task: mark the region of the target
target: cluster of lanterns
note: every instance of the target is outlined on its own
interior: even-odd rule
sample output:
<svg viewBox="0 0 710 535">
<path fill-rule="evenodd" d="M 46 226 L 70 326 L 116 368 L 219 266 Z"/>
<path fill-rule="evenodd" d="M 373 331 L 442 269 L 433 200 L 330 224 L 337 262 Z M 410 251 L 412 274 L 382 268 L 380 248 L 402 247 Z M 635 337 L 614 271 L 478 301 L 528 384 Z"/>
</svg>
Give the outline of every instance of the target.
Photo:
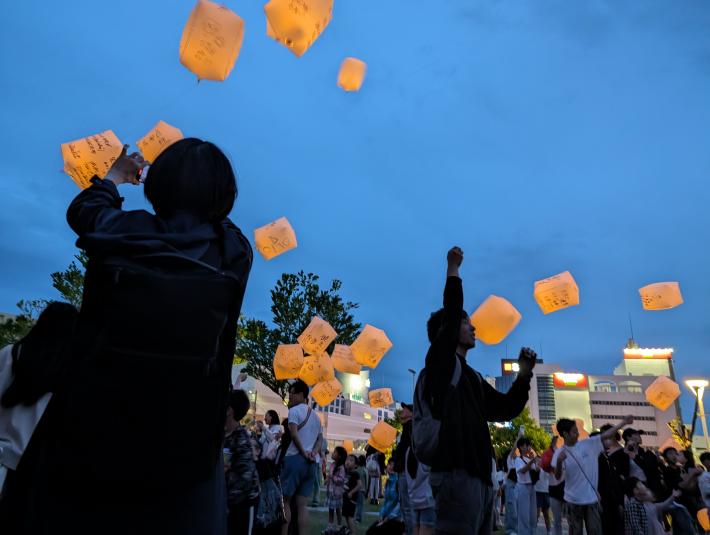
<svg viewBox="0 0 710 535">
<path fill-rule="evenodd" d="M 476 329 L 476 337 L 483 342 L 490 345 L 499 343 L 509 335 L 522 319 L 520 312 L 505 298 L 490 294 L 471 316 L 471 322 Z M 580 304 L 579 289 L 573 277 L 569 271 L 564 272 L 535 282 L 533 294 L 538 305 L 543 314 L 547 314 Z M 660 282 L 645 286 L 639 290 L 642 306 L 646 310 L 666 310 L 679 306 L 683 301 L 678 282 Z"/>
</svg>

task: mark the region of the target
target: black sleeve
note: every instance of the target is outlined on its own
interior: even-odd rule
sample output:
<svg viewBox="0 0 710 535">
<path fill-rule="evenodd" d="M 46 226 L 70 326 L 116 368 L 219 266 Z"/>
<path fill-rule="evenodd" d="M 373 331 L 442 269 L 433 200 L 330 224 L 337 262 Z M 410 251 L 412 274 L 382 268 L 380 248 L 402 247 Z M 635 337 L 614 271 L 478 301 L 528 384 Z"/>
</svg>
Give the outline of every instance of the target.
<svg viewBox="0 0 710 535">
<path fill-rule="evenodd" d="M 443 300 L 444 308 L 444 314 L 442 327 L 432 344 L 426 357 L 425 366 L 427 381 L 427 387 L 429 395 L 436 397 L 444 395 L 451 381 L 454 369 L 456 356 L 456 348 L 458 344 L 463 308 L 463 299 L 462 280 L 455 276 L 449 276 L 446 281 Z"/>
<path fill-rule="evenodd" d="M 487 421 L 509 421 L 520 414 L 528 400 L 528 396 L 531 374 L 519 374 L 509 391 L 504 394 L 498 391 L 479 376 L 479 379 L 482 383 L 485 402 L 485 416 Z"/>
<path fill-rule="evenodd" d="M 619 450 L 609 457 L 614 466 L 616 470 L 617 474 L 625 479 L 629 477 L 630 469 L 630 460 L 627 453 L 623 450 Z"/>
</svg>

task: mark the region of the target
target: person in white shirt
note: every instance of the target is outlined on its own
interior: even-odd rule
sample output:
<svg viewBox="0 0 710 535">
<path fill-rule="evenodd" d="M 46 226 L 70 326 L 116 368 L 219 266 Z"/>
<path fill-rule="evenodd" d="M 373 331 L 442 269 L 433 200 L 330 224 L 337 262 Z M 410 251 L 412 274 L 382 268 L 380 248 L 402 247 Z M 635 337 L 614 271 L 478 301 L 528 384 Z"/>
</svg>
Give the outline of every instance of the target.
<svg viewBox="0 0 710 535">
<path fill-rule="evenodd" d="M 706 451 L 700 455 L 700 461 L 706 470 L 698 477 L 698 485 L 704 505 L 710 509 L 710 452 Z"/>
<path fill-rule="evenodd" d="M 263 421 L 258 421 L 257 425 L 260 431 L 260 436 L 259 441 L 262 448 L 261 458 L 271 460 L 275 459 L 280 439 L 283 433 L 283 428 L 280 423 L 280 419 L 278 413 L 273 410 L 267 410 Z"/>
<path fill-rule="evenodd" d="M 537 505 L 535 488 L 535 484 L 539 478 L 539 460 L 536 458 L 529 439 L 525 437 L 520 437 L 517 442 L 517 447 L 521 455 L 515 459 L 515 467 L 517 475 L 517 535 L 534 535 L 536 530 L 537 518 Z"/>
<path fill-rule="evenodd" d="M 550 474 L 542 469 L 539 472 L 540 476 L 538 481 L 535 485 L 536 500 L 537 506 L 537 513 L 536 518 L 542 515 L 546 530 L 547 535 L 551 535 L 551 526 L 550 505 L 551 505 L 549 493 Z"/>
<path fill-rule="evenodd" d="M 298 511 L 298 523 L 299 533 L 308 533 L 308 519 L 307 500 L 312 494 L 322 441 L 322 432 L 319 416 L 306 404 L 309 393 L 309 387 L 301 380 L 297 380 L 289 387 L 289 400 L 288 425 L 291 438 L 291 442 L 284 456 L 281 478 L 286 516 L 286 522 L 283 526 L 282 534 L 287 535 L 291 517 L 291 509 L 294 501 Z"/>
<path fill-rule="evenodd" d="M 557 422 L 557 429 L 564 441 L 564 445 L 555 452 L 551 464 L 555 469 L 555 476 L 559 481 L 564 475 L 565 483 L 564 498 L 567 505 L 566 509 L 570 535 L 582 535 L 584 525 L 587 535 L 602 535 L 601 514 L 598 489 L 598 480 L 599 476 L 598 461 L 599 456 L 604 450 L 604 442 L 625 426 L 633 423 L 633 416 L 626 416 L 620 423 L 589 439 L 578 441 L 579 433 L 575 421 L 563 418 Z"/>
</svg>

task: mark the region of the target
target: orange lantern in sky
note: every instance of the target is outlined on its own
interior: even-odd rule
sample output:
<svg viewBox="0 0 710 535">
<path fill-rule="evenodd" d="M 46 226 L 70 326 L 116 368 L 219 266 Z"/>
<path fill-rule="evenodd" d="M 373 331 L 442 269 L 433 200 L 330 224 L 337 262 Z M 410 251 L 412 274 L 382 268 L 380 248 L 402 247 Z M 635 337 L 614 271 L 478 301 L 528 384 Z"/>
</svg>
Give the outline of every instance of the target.
<svg viewBox="0 0 710 535">
<path fill-rule="evenodd" d="M 136 143 L 145 160 L 151 163 L 155 162 L 155 159 L 168 147 L 175 142 L 184 138 L 183 134 L 179 129 L 168 124 L 160 120 L 155 127 Z"/>
<path fill-rule="evenodd" d="M 385 353 L 392 348 L 392 343 L 383 330 L 374 327 L 368 324 L 366 324 L 363 330 L 354 342 L 350 346 L 356 361 L 360 364 L 375 369 Z"/>
<path fill-rule="evenodd" d="M 534 289 L 534 297 L 543 313 L 546 314 L 572 306 L 579 304 L 579 289 L 574 279 L 569 271 L 564 272 L 542 280 L 535 282 Z"/>
<path fill-rule="evenodd" d="M 240 51 L 244 36 L 244 22 L 239 16 L 224 6 L 208 0 L 199 0 L 191 13 L 183 32 L 180 44 L 180 62 L 200 79 L 223 81 L 228 77 L 233 68 Z"/>
<path fill-rule="evenodd" d="M 320 354 L 324 352 L 330 344 L 337 336 L 336 332 L 328 323 L 316 315 L 298 338 L 299 343 L 307 354 Z"/>
<path fill-rule="evenodd" d="M 503 298 L 495 295 L 490 295 L 478 308 L 472 315 L 470 319 L 476 330 L 476 338 L 487 344 L 498 344 L 510 334 L 520 321 L 522 316 L 519 312 L 510 302 Z"/>
<path fill-rule="evenodd" d="M 383 421 L 379 421 L 371 431 L 368 441 L 368 444 L 379 451 L 384 453 L 395 443 L 397 432 L 395 428 Z"/>
<path fill-rule="evenodd" d="M 349 346 L 340 344 L 335 344 L 332 354 L 332 360 L 334 368 L 338 371 L 344 373 L 359 374 L 362 368 L 360 364 L 356 361 L 351 349 Z"/>
<path fill-rule="evenodd" d="M 311 395 L 316 402 L 323 408 L 333 402 L 342 391 L 342 385 L 335 377 L 326 381 L 320 382 L 314 386 L 311 391 Z"/>
<path fill-rule="evenodd" d="M 345 439 L 344 441 L 343 439 L 343 446 L 347 452 L 349 454 L 353 452 L 354 446 L 353 441 L 349 439 Z"/>
<path fill-rule="evenodd" d="M 338 77 L 338 86 L 348 92 L 354 92 L 359 91 L 364 80 L 367 68 L 366 63 L 356 58 L 348 57 L 342 61 Z"/>
<path fill-rule="evenodd" d="M 332 19 L 333 0 L 270 0 L 264 7 L 267 20 L 267 35 L 278 41 L 288 48 L 297 56 L 301 57 L 320 35 Z"/>
<path fill-rule="evenodd" d="M 310 355 L 305 357 L 300 371 L 298 377 L 310 386 L 322 382 L 327 381 L 334 378 L 334 371 L 330 357 L 325 353 L 317 355 Z"/>
<path fill-rule="evenodd" d="M 639 289 L 642 305 L 645 310 L 665 310 L 674 308 L 684 303 L 678 282 L 661 282 L 645 286 Z"/>
<path fill-rule="evenodd" d="M 297 242 L 295 232 L 286 218 L 283 217 L 275 221 L 259 228 L 255 230 L 255 241 L 256 247 L 259 252 L 266 260 L 270 260 L 275 257 L 297 247 Z"/>
<path fill-rule="evenodd" d="M 680 386 L 667 376 L 659 376 L 645 391 L 646 398 L 649 403 L 661 411 L 666 411 L 681 394 Z"/>
<path fill-rule="evenodd" d="M 382 388 L 378 389 L 372 390 L 368 392 L 370 406 L 374 408 L 386 407 L 391 405 L 394 402 L 392 392 L 390 388 Z"/>
<path fill-rule="evenodd" d="M 298 377 L 304 362 L 304 357 L 302 349 L 299 344 L 282 344 L 278 346 L 273 362 L 274 376 L 278 380 L 294 379 Z"/>
<path fill-rule="evenodd" d="M 104 178 L 113 164 L 123 151 L 123 146 L 111 129 L 103 132 L 74 141 L 61 144 L 61 150 L 64 163 L 64 170 L 82 190 L 92 185 L 90 181 L 93 176 Z"/>
</svg>

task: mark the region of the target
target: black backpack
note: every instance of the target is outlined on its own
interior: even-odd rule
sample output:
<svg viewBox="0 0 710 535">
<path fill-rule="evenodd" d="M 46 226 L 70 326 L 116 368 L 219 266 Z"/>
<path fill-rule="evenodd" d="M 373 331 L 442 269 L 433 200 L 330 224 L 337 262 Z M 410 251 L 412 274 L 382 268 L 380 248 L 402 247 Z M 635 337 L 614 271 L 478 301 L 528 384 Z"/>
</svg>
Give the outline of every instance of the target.
<svg viewBox="0 0 710 535">
<path fill-rule="evenodd" d="M 66 390 L 62 393 L 63 419 L 61 442 L 62 462 L 67 476 L 92 481 L 169 486 L 177 482 L 190 484 L 214 475 L 221 448 L 226 410 L 231 381 L 231 369 L 242 282 L 234 275 L 176 252 L 147 254 L 130 258 L 107 258 L 91 261 L 87 270 L 84 295 L 74 353 L 76 361 L 72 367 Z"/>
</svg>

